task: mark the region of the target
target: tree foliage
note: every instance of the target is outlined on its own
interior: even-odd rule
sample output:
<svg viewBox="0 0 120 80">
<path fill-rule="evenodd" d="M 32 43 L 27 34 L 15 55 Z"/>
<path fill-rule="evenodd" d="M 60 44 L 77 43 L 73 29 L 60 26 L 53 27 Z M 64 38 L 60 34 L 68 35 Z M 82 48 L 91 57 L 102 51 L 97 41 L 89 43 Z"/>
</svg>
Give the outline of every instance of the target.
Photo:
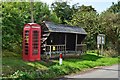
<svg viewBox="0 0 120 80">
<path fill-rule="evenodd" d="M 105 33 L 107 37 L 107 40 L 108 44 L 107 45 L 111 48 L 117 50 L 120 55 L 120 44 L 119 46 L 120 42 L 120 24 L 119 26 L 120 22 L 120 11 L 119 13 L 120 9 L 120 1 L 117 2 L 119 3 L 114 4 L 106 11 L 101 14 L 101 22 L 102 20 L 101 25 L 105 27 Z"/>
<path fill-rule="evenodd" d="M 54 2 L 53 4 L 52 2 L 51 8 L 54 13 L 57 13 L 55 14 L 59 17 L 63 24 L 65 24 L 65 20 L 69 20 L 67 21 L 71 20 L 73 12 L 74 9 L 76 8 L 74 7 L 71 8 L 70 5 L 69 6 L 67 2 Z M 72 8 L 73 8 L 74 8 L 73 10 Z"/>
<path fill-rule="evenodd" d="M 31 15 L 30 2 L 3 2 L 2 5 L 2 32 L 3 30 L 2 38 L 3 46 L 2 44 L 3 49 L 7 49 L 11 51 L 19 52 L 23 51 L 21 50 L 22 48 L 22 33 L 24 24 L 32 22 L 31 21 Z M 37 2 L 33 3 L 33 14 L 35 23 L 40 23 L 45 20 L 50 20 L 57 23 L 61 21 L 59 19 L 56 15 L 56 14 L 50 12 L 48 5 L 44 3 L 40 2 Z"/>
<path fill-rule="evenodd" d="M 119 48 L 120 49 L 119 43 L 120 45 L 120 24 L 119 26 L 120 22 L 120 3 L 118 0 L 118 3 L 114 4 L 109 8 L 107 8 L 109 9 L 105 11 L 100 14 L 97 13 L 95 9 L 90 6 L 83 6 L 85 5 L 80 6 L 77 12 L 73 14 L 72 19 L 70 22 L 66 22 L 70 25 L 83 27 L 87 32 L 88 34 L 85 42 L 86 42 L 89 49 L 95 49 L 96 43 L 96 36 L 99 34 L 105 34 L 106 36 L 106 46 L 107 50 L 109 48 L 111 48 L 118 51 L 119 54 L 120 52 Z"/>
<path fill-rule="evenodd" d="M 119 1 L 116 3 L 113 2 L 111 7 L 107 10 L 107 12 L 116 13 L 120 13 L 120 1 Z"/>
<path fill-rule="evenodd" d="M 81 5 L 83 6 L 80 6 L 77 12 L 73 14 L 75 15 L 72 16 L 72 20 L 70 22 L 66 22 L 70 25 L 75 26 L 79 26 L 84 28 L 88 34 L 86 40 L 86 42 L 89 48 L 90 47 L 92 49 L 94 49 L 96 44 L 96 35 L 101 31 L 97 28 L 99 27 L 98 18 L 99 18 L 97 13 L 95 9 L 93 8 L 91 7 L 93 6 L 87 6 Z"/>
</svg>

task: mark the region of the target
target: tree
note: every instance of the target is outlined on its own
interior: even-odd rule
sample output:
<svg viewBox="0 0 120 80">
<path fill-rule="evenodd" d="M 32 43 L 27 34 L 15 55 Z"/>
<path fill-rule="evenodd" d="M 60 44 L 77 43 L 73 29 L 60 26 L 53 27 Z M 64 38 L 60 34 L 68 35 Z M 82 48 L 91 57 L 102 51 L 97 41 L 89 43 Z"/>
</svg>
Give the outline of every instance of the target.
<svg viewBox="0 0 120 80">
<path fill-rule="evenodd" d="M 28 5 L 27 3 L 25 7 L 24 3 L 22 4 L 21 4 L 18 2 L 11 3 L 13 2 L 4 3 L 6 2 L 2 3 L 2 43 L 3 41 L 2 47 L 3 49 L 7 49 L 11 51 L 15 51 L 14 50 L 19 52 L 18 47 L 20 50 L 20 46 L 22 46 L 22 41 L 21 43 L 22 38 L 21 33 L 22 35 L 22 27 L 25 22 L 28 15 L 27 14 L 29 13 L 25 13 L 25 11 L 27 12 L 28 10 L 25 10 L 28 6 Z M 24 11 L 22 7 L 24 4 Z"/>
<path fill-rule="evenodd" d="M 96 38 L 97 34 L 101 32 L 99 28 L 99 26 L 98 19 L 99 21 L 98 17 L 99 18 L 97 13 L 95 9 L 90 6 L 86 6 L 82 5 L 83 6 L 80 6 L 77 12 L 73 14 L 72 19 L 70 22 L 67 22 L 68 24 L 74 26 L 78 26 L 82 27 L 86 30 L 88 34 L 87 35 L 86 41 L 84 42 L 86 42 L 89 49 L 94 49 L 96 45 Z"/>
<path fill-rule="evenodd" d="M 102 26 L 103 26 L 105 31 L 107 40 L 106 39 L 107 44 L 105 45 L 108 45 L 110 48 L 116 50 L 120 55 L 120 44 L 119 46 L 120 42 L 120 24 L 119 26 L 120 22 L 120 11 L 119 13 L 120 9 L 120 1 L 117 2 L 119 3 L 114 4 L 113 2 L 113 5 L 109 8 L 107 9 L 109 10 L 104 11 L 100 16 L 101 23 L 100 21 L 101 25 Z"/>
<path fill-rule="evenodd" d="M 2 5 L 2 42 L 3 42 L 2 46 L 3 50 L 5 49 L 15 52 L 21 53 L 22 45 L 22 33 L 24 24 L 32 22 L 31 21 L 31 17 L 30 2 L 3 2 Z M 40 2 L 36 2 L 34 3 L 33 4 L 33 10 L 34 22 L 36 23 L 40 23 L 45 20 L 53 20 L 55 22 L 59 22 L 59 18 L 55 16 L 57 15 L 53 13 L 51 15 L 51 11 L 49 9 L 48 5 L 44 3 Z"/>
<path fill-rule="evenodd" d="M 61 23 L 61 21 L 59 17 L 57 16 L 55 12 L 51 12 L 50 19 L 52 21 L 56 23 Z"/>
<path fill-rule="evenodd" d="M 71 20 L 73 11 L 70 7 L 71 6 L 66 3 L 68 2 L 56 2 L 52 3 L 51 7 L 53 12 L 60 18 L 63 24 L 65 24 L 65 20 L 69 20 L 67 21 Z"/>
<path fill-rule="evenodd" d="M 108 9 L 106 12 L 116 13 L 120 13 L 120 2 L 119 0 L 116 4 L 113 2 L 111 7 L 109 8 Z"/>
<path fill-rule="evenodd" d="M 105 27 L 105 30 L 107 41 L 106 41 L 108 46 L 113 49 L 117 51 L 119 52 L 117 53 L 120 53 L 119 48 L 120 50 L 120 45 L 119 47 L 120 41 L 120 24 L 119 26 L 120 22 L 120 14 L 115 14 L 110 12 L 106 12 L 103 16 L 105 18 L 102 18 L 102 22 L 101 25 Z"/>
<path fill-rule="evenodd" d="M 85 12 L 92 12 L 90 11 L 96 12 L 96 10 L 91 6 L 87 6 L 83 5 L 79 7 L 79 10 Z"/>
</svg>

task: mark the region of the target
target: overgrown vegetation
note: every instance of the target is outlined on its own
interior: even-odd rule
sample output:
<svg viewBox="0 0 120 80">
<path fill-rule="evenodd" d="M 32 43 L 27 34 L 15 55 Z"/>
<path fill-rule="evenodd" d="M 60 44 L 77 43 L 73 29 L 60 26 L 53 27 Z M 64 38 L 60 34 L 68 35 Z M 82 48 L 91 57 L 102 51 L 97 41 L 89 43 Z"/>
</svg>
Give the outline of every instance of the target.
<svg viewBox="0 0 120 80">
<path fill-rule="evenodd" d="M 60 67 L 59 62 L 58 60 L 52 60 L 45 62 L 47 61 L 30 62 L 26 62 L 22 60 L 19 54 L 17 55 L 14 53 L 13 52 L 11 56 L 5 55 L 4 56 L 2 60 L 3 60 L 2 66 L 3 68 L 3 75 L 2 73 L 3 78 L 17 78 L 25 80 L 26 78 L 29 79 L 41 78 L 44 79 L 50 78 L 54 78 L 65 75 L 72 73 L 75 73 L 86 70 L 90 68 L 93 68 L 97 66 L 107 66 L 115 64 L 119 63 L 118 62 L 118 57 L 113 57 L 115 58 L 109 57 L 97 56 L 97 53 L 94 51 L 89 52 L 91 51 L 87 52 L 87 54 L 80 57 L 76 59 L 75 58 L 65 59 L 64 58 L 63 63 Z M 6 53 L 8 53 L 7 51 Z"/>
</svg>

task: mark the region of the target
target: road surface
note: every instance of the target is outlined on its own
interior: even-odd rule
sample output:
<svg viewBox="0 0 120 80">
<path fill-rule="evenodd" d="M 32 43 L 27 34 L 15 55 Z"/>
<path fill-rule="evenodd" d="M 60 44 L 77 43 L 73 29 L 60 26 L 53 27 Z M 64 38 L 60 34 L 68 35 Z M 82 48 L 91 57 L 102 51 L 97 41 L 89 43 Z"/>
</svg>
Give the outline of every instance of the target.
<svg viewBox="0 0 120 80">
<path fill-rule="evenodd" d="M 68 75 L 63 77 L 65 78 L 119 78 L 120 76 L 118 77 L 118 70 L 120 74 L 120 68 L 118 68 L 118 65 L 112 65 L 114 66 L 111 66 L 107 67 L 109 66 L 105 67 L 98 67 L 97 69 L 97 66 L 94 70 L 86 72 L 81 74 L 82 73 L 74 75 Z M 119 64 L 119 66 L 120 66 L 120 65 Z"/>
</svg>

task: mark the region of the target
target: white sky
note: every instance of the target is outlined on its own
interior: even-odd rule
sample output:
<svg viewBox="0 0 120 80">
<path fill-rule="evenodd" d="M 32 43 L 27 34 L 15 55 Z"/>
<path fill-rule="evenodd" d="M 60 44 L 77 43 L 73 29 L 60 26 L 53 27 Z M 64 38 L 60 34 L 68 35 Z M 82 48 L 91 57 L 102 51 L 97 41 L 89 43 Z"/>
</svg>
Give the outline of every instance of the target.
<svg viewBox="0 0 120 80">
<path fill-rule="evenodd" d="M 92 5 L 92 7 L 93 7 L 98 11 L 96 12 L 100 12 L 99 13 L 105 10 L 111 6 L 113 1 L 114 2 L 116 3 L 118 0 L 41 0 L 39 1 L 41 1 L 48 4 L 49 5 L 51 5 L 52 2 L 59 1 L 65 1 L 69 2 L 70 5 L 77 4 L 75 3 L 79 3 L 79 5 L 86 5 L 87 6 Z M 38 2 L 39 0 L 37 0 Z M 35 0 L 34 0 L 34 1 L 35 1 Z"/>
<path fill-rule="evenodd" d="M 94 7 L 96 11 L 97 9 L 97 12 L 101 13 L 102 12 L 108 8 L 112 5 L 112 1 L 113 2 L 117 3 L 119 1 L 120 1 L 120 0 L 33 0 L 31 1 L 37 2 L 41 2 L 39 1 L 46 3 L 50 6 L 53 2 L 58 1 L 66 1 L 71 5 L 78 3 L 79 3 L 79 6 L 84 5 L 88 6 L 92 5 L 93 9 Z M 20 1 L 20 0 L 2 0 L 3 2 L 7 2 Z M 28 2 L 31 0 L 21 0 L 22 2 Z M 1 0 L 0 0 L 0 1 L 1 1 Z"/>
</svg>

